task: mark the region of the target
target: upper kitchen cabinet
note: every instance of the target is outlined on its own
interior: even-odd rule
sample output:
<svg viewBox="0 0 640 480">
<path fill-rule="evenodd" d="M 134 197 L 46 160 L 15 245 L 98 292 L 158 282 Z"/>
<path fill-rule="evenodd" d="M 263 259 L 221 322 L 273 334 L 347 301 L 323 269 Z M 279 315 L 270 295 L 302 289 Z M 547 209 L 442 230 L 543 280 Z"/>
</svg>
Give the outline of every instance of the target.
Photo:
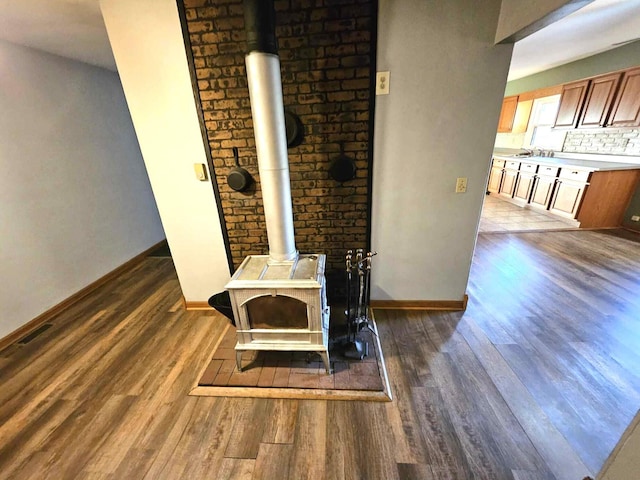
<svg viewBox="0 0 640 480">
<path fill-rule="evenodd" d="M 613 127 L 632 126 L 640 126 L 640 67 L 624 72 L 619 91 L 611 115 L 611 119 L 608 124 Z"/>
<path fill-rule="evenodd" d="M 500 115 L 498 126 L 498 133 L 507 133 L 511 132 L 513 127 L 516 110 L 518 102 L 518 96 L 513 96 L 504 98 Z"/>
<path fill-rule="evenodd" d="M 513 122 L 512 133 L 523 133 L 527 131 L 528 124 L 529 122 L 533 104 L 533 99 L 526 100 L 522 100 L 520 97 L 517 106 L 516 111 Z"/>
<path fill-rule="evenodd" d="M 554 127 L 564 127 L 573 128 L 577 126 L 587 93 L 590 80 L 585 80 L 568 84 L 563 86 L 560 103 Z"/>
<path fill-rule="evenodd" d="M 614 99 L 622 75 L 621 72 L 593 78 L 588 89 L 584 107 L 578 123 L 578 128 L 594 128 L 606 126 Z"/>
<path fill-rule="evenodd" d="M 513 96 L 511 97 L 506 97 L 503 102 L 498 128 L 498 133 L 524 133 L 527 129 L 529 119 L 531 112 L 533 101 L 532 99 L 521 101 L 518 96 Z"/>
</svg>

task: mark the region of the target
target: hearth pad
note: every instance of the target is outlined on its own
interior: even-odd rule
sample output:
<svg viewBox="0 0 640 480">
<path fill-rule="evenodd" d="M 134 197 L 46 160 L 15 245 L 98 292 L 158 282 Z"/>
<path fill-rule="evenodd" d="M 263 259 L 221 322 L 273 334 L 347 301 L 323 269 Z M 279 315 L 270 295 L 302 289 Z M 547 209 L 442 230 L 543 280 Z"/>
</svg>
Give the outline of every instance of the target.
<svg viewBox="0 0 640 480">
<path fill-rule="evenodd" d="M 281 398 L 390 401 L 391 395 L 383 356 L 378 337 L 367 329 L 360 332 L 361 338 L 369 342 L 369 355 L 361 361 L 342 356 L 339 345 L 329 351 L 334 374 L 327 375 L 320 357 L 312 352 L 283 352 L 259 351 L 247 352 L 243 355 L 242 372 L 238 371 L 235 364 L 235 353 L 236 335 L 235 328 L 230 325 L 223 334 L 199 377 L 197 385 L 191 390 L 190 395 L 201 396 Z M 372 330 L 377 333 L 376 320 L 372 319 Z"/>
</svg>

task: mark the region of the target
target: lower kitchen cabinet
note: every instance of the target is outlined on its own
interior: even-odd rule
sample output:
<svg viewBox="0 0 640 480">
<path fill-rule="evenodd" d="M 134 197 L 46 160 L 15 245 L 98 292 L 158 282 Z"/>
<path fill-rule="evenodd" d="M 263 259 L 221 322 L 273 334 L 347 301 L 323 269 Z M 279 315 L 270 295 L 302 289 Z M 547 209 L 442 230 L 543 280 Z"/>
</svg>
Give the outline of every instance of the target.
<svg viewBox="0 0 640 480">
<path fill-rule="evenodd" d="M 502 181 L 499 192 L 500 195 L 505 197 L 512 198 L 514 194 L 518 175 L 519 162 L 507 161 L 503 172 Z"/>
<path fill-rule="evenodd" d="M 597 171 L 592 173 L 589 179 L 589 185 L 584 193 L 577 216 L 581 228 L 614 227 L 620 226 L 629 203 L 640 183 L 640 169 L 629 170 Z"/>
<path fill-rule="evenodd" d="M 519 167 L 518 175 L 513 195 L 514 201 L 523 205 L 529 202 L 534 183 L 535 175 L 539 165 L 531 163 L 521 163 Z"/>
<path fill-rule="evenodd" d="M 519 200 L 521 204 L 526 204 L 529 202 L 534 183 L 535 175 L 534 173 L 520 171 L 516 184 L 513 196 L 514 200 Z"/>
<path fill-rule="evenodd" d="M 624 213 L 640 182 L 640 168 L 629 170 L 604 170 L 593 171 L 567 166 L 562 167 L 540 164 L 510 161 L 495 159 L 492 166 L 487 190 L 519 205 L 539 209 L 575 221 L 575 225 L 584 228 L 617 227 L 621 225 Z"/>
<path fill-rule="evenodd" d="M 559 170 L 558 178 L 551 202 L 549 206 L 549 211 L 558 215 L 573 219 L 576 218 L 581 201 L 587 187 L 590 176 L 597 174 L 598 172 L 591 172 L 584 170 L 580 170 L 569 167 L 564 167 Z"/>
<path fill-rule="evenodd" d="M 502 181 L 503 173 L 504 161 L 500 160 L 494 160 L 492 166 L 487 187 L 487 191 L 491 193 L 499 193 Z"/>
<path fill-rule="evenodd" d="M 532 194 L 530 200 L 530 206 L 547 210 L 550 204 L 554 187 L 556 183 L 556 176 L 536 176 L 532 190 Z"/>
<path fill-rule="evenodd" d="M 559 169 L 558 167 L 540 165 L 535 179 L 530 200 L 530 206 L 537 208 L 547 210 L 549 207 L 556 182 Z"/>
<path fill-rule="evenodd" d="M 583 195 L 586 187 L 586 183 L 581 183 L 560 179 L 558 179 L 554 193 L 549 207 L 549 211 L 561 216 L 573 219 L 576 217 L 580 204 Z"/>
</svg>

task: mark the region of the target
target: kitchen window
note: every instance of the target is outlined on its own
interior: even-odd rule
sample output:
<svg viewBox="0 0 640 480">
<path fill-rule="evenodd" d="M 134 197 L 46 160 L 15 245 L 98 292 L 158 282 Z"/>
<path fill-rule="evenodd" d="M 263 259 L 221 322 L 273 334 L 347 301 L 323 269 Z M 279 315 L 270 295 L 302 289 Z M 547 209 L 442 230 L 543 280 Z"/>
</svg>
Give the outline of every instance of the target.
<svg viewBox="0 0 640 480">
<path fill-rule="evenodd" d="M 529 124 L 524 139 L 524 148 L 553 150 L 558 151 L 562 150 L 566 134 L 566 130 L 558 130 L 553 128 L 559 105 L 561 94 L 539 98 L 534 100 Z"/>
</svg>

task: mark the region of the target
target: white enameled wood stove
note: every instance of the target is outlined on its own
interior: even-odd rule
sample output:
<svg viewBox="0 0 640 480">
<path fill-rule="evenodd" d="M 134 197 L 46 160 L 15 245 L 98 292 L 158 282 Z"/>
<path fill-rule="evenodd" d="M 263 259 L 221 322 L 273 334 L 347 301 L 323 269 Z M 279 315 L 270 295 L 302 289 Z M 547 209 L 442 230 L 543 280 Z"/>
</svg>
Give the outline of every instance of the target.
<svg viewBox="0 0 640 480">
<path fill-rule="evenodd" d="M 270 263 L 270 257 L 265 255 L 247 257 L 226 286 L 230 293 L 237 331 L 236 360 L 238 371 L 242 369 L 241 358 L 242 352 L 250 350 L 305 351 L 317 352 L 323 360 L 326 370 L 330 372 L 328 348 L 329 308 L 326 303 L 324 268 L 326 255 L 300 255 L 292 262 Z"/>
<path fill-rule="evenodd" d="M 242 352 L 249 350 L 307 351 L 319 353 L 329 374 L 330 366 L 328 347 L 329 309 L 327 305 L 324 270 L 325 254 L 298 254 L 295 244 L 280 65 L 275 34 L 275 13 L 272 0 L 244 0 L 245 24 L 249 52 L 245 57 L 258 164 L 269 247 L 269 255 L 254 255 L 246 258 L 226 286 L 230 296 L 237 329 L 236 359 L 238 371 L 242 369 Z"/>
</svg>

